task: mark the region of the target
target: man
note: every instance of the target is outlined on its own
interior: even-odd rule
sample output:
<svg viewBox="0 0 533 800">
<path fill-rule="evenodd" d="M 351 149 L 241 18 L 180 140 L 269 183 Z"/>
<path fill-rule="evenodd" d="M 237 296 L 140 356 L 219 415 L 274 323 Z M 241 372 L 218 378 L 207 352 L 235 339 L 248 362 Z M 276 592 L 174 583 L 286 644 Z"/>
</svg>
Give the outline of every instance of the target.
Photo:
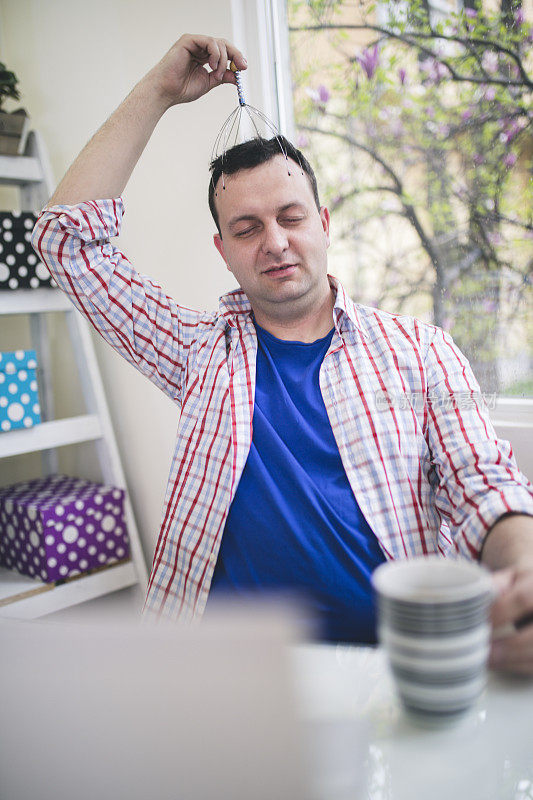
<svg viewBox="0 0 533 800">
<path fill-rule="evenodd" d="M 403 558 L 430 552 L 479 558 L 497 573 L 501 592 L 493 608 L 495 625 L 511 627 L 512 634 L 493 643 L 493 665 L 533 673 L 533 625 L 523 624 L 533 610 L 533 505 L 531 485 L 518 471 L 507 443 L 497 442 L 470 368 L 447 334 L 410 318 L 391 315 L 354 305 L 335 278 L 328 277 L 329 213 L 319 203 L 314 176 L 303 156 L 285 141 L 242 145 L 214 164 L 209 201 L 219 230 L 213 241 L 242 288 L 223 297 L 217 312 L 199 313 L 180 307 L 151 281 L 139 275 L 108 240 L 119 232 L 124 187 L 158 120 L 171 105 L 193 101 L 221 83 L 235 82 L 228 60 L 245 70 L 244 55 L 222 38 L 184 35 L 142 80 L 88 144 L 67 173 L 36 226 L 32 242 L 56 280 L 106 340 L 180 405 L 180 425 L 146 603 L 147 611 L 189 619 L 203 614 L 210 589 L 296 587 L 306 590 L 310 603 L 321 613 L 327 638 L 372 641 L 374 635 L 369 580 L 374 567 L 386 558 Z M 453 400 L 465 397 L 464 409 Z"/>
</svg>

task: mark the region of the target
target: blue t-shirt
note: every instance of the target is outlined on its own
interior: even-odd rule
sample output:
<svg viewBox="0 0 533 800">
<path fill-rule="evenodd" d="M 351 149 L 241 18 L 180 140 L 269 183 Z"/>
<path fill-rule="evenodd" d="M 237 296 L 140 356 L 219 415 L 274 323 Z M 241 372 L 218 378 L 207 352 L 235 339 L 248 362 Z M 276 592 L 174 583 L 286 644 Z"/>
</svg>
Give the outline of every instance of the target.
<svg viewBox="0 0 533 800">
<path fill-rule="evenodd" d="M 280 340 L 256 324 L 258 343 L 252 445 L 226 523 L 212 583 L 212 597 L 219 591 L 295 590 L 303 594 L 320 625 L 319 637 L 335 641 L 375 642 L 375 619 L 369 575 L 384 558 L 378 542 L 360 509 L 347 479 L 319 387 L 319 371 L 334 331 L 312 343 Z"/>
</svg>

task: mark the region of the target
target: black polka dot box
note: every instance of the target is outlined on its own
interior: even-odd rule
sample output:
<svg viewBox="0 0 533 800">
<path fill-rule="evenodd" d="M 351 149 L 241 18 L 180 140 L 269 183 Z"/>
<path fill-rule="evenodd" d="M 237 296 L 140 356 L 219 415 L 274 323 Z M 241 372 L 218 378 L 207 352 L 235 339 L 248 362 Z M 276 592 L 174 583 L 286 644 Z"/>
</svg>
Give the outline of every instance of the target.
<svg viewBox="0 0 533 800">
<path fill-rule="evenodd" d="M 0 290 L 9 290 L 51 287 L 56 285 L 45 266 L 38 258 L 31 244 L 32 231 L 37 219 L 35 214 L 28 212 L 5 212 L 0 212 Z"/>
<path fill-rule="evenodd" d="M 125 490 L 59 474 L 0 488 L 0 565 L 45 582 L 53 582 L 76 576 L 95 568 L 113 564 L 131 557 L 124 508 Z"/>
<path fill-rule="evenodd" d="M 5 432 L 18 428 L 27 428 L 41 422 L 41 416 L 36 375 L 36 354 L 34 350 L 20 350 L 12 352 L 0 352 L 0 432 Z"/>
</svg>

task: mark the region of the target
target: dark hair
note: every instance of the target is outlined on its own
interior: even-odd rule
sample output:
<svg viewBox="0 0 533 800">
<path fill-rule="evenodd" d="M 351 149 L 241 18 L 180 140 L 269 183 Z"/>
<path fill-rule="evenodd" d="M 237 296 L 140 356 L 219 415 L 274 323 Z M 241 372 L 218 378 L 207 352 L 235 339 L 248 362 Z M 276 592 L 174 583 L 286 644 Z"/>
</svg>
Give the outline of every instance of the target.
<svg viewBox="0 0 533 800">
<path fill-rule="evenodd" d="M 287 139 L 282 134 L 269 139 L 257 137 L 233 146 L 211 162 L 210 169 L 212 176 L 209 184 L 208 201 L 211 212 L 220 235 L 220 229 L 218 213 L 215 206 L 215 189 L 218 181 L 222 175 L 232 175 L 241 170 L 255 167 L 267 162 L 281 154 L 297 163 L 307 176 L 312 190 L 317 208 L 320 210 L 320 204 L 316 177 L 311 166 L 303 154 Z"/>
</svg>

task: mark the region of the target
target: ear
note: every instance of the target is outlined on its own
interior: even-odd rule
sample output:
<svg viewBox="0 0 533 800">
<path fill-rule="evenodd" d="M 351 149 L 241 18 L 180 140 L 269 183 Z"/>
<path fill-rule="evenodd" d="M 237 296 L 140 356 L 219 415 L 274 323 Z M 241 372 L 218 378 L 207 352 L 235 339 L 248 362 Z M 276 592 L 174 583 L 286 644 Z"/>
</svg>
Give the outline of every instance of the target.
<svg viewBox="0 0 533 800">
<path fill-rule="evenodd" d="M 330 237 L 329 233 L 330 227 L 330 216 L 327 207 L 322 206 L 320 210 L 320 217 L 322 224 L 323 229 L 325 233 L 326 239 L 326 247 L 329 247 L 330 243 Z"/>
<path fill-rule="evenodd" d="M 229 265 L 225 255 L 224 245 L 220 233 L 213 234 L 213 241 L 216 248 L 225 262 L 229 271 L 231 271 L 230 265 Z"/>
</svg>

